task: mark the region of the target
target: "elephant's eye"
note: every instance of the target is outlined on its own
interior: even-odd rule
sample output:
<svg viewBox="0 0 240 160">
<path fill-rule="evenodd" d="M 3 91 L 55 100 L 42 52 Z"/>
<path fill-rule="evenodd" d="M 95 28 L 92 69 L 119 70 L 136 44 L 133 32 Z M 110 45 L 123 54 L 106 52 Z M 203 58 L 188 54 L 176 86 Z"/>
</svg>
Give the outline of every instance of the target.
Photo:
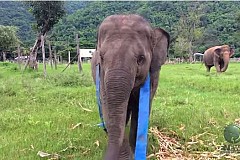
<svg viewBox="0 0 240 160">
<path fill-rule="evenodd" d="M 143 64 L 145 59 L 144 55 L 140 55 L 139 57 L 138 55 L 137 61 L 138 65 L 142 65 Z"/>
<path fill-rule="evenodd" d="M 105 52 L 104 52 L 100 50 L 99 53 L 101 63 L 102 61 L 103 63 L 104 58 Z"/>
<path fill-rule="evenodd" d="M 100 55 L 101 61 L 103 61 L 103 55 Z"/>
</svg>

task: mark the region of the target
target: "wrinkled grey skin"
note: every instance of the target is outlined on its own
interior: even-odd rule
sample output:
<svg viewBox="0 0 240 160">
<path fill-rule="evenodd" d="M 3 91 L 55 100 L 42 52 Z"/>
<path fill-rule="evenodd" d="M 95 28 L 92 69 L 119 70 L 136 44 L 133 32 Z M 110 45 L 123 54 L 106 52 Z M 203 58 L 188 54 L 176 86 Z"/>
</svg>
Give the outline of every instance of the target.
<svg viewBox="0 0 240 160">
<path fill-rule="evenodd" d="M 205 64 L 208 73 L 209 72 L 210 72 L 211 67 L 214 66 L 215 66 L 217 72 L 225 72 L 227 70 L 230 58 L 234 53 L 234 50 L 227 45 L 223 45 L 221 46 L 215 46 L 208 49 L 204 52 L 203 61 Z"/>
<path fill-rule="evenodd" d="M 162 29 L 153 29 L 148 22 L 138 15 L 113 15 L 106 18 L 99 27 L 98 34 L 98 39 L 96 52 L 94 54 L 91 62 L 92 68 L 92 74 L 95 82 L 96 66 L 99 63 L 101 67 L 100 72 L 100 86 L 101 100 L 104 118 L 108 132 L 108 144 L 104 160 L 127 160 L 132 159 L 135 150 L 138 113 L 138 109 L 139 89 L 146 79 L 148 72 L 150 72 L 151 84 L 151 102 L 156 91 L 158 84 L 160 70 L 166 59 L 169 43 L 169 34 Z M 125 127 L 128 122 L 131 116 L 129 139 L 125 133 Z"/>
</svg>

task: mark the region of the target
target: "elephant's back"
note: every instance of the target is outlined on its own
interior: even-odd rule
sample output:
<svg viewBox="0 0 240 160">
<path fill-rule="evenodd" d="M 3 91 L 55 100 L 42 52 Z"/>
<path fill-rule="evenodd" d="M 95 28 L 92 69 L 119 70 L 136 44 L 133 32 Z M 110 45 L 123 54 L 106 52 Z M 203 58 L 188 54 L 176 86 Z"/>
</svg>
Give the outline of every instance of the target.
<svg viewBox="0 0 240 160">
<path fill-rule="evenodd" d="M 127 15 L 111 15 L 105 18 L 100 26 L 100 27 L 105 24 L 108 23 L 115 25 L 121 25 L 119 26 L 125 25 L 127 26 L 138 25 L 133 23 L 143 23 L 149 25 L 150 25 L 148 21 L 143 18 L 142 16 L 135 14 L 129 14 Z"/>
<path fill-rule="evenodd" d="M 204 53 L 203 57 L 203 61 L 204 61 L 206 65 L 213 65 L 213 61 L 214 53 L 215 49 L 222 47 L 220 46 L 213 46 L 215 47 L 208 48 Z"/>
<path fill-rule="evenodd" d="M 203 53 L 206 54 L 213 54 L 215 49 L 220 48 L 222 47 L 220 46 L 215 46 L 210 48 L 209 48 Z"/>
</svg>

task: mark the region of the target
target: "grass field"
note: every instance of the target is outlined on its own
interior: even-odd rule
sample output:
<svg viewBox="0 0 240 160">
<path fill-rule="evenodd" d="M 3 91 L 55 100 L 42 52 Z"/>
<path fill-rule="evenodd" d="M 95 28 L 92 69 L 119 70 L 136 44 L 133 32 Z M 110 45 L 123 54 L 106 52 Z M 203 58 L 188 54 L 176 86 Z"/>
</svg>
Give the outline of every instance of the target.
<svg viewBox="0 0 240 160">
<path fill-rule="evenodd" d="M 91 77 L 90 64 L 83 64 L 84 73 L 79 75 L 76 65 L 68 68 L 65 72 L 61 73 L 65 65 L 59 66 L 57 70 L 52 69 L 48 66 L 47 70 L 48 76 L 44 80 L 41 68 L 38 72 L 27 70 L 25 72 L 19 71 L 17 64 L 5 63 L 0 63 L 0 160 L 31 160 L 42 159 L 37 154 L 39 150 L 50 154 L 57 153 L 64 159 L 89 160 L 101 160 L 103 152 L 106 146 L 106 136 L 103 130 L 95 126 L 100 122 L 96 103 L 95 90 Z M 178 138 L 181 143 L 189 142 L 192 136 L 200 134 L 205 132 L 209 133 L 202 136 L 202 140 L 208 141 L 212 138 L 211 134 L 216 136 L 216 144 L 226 143 L 223 136 L 223 130 L 225 125 L 233 123 L 235 119 L 240 118 L 240 63 L 231 63 L 226 73 L 216 74 L 214 68 L 211 73 L 206 73 L 204 65 L 200 64 L 186 64 L 166 65 L 162 67 L 160 82 L 153 104 L 151 117 L 150 126 L 156 126 L 160 129 L 164 129 L 176 132 Z M 200 143 L 195 145 L 195 150 L 211 150 L 211 144 L 207 147 Z M 152 134 L 149 134 L 150 144 L 155 145 L 156 141 Z M 153 151 L 149 146 L 149 152 Z"/>
</svg>

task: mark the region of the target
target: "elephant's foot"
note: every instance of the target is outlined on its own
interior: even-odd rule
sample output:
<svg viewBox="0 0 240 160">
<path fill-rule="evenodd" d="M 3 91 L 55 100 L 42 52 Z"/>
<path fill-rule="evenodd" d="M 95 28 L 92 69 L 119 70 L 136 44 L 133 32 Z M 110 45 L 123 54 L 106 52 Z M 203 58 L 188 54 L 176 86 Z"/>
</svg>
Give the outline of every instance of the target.
<svg viewBox="0 0 240 160">
<path fill-rule="evenodd" d="M 119 157 L 119 160 L 134 160 L 133 157 L 129 156 L 127 157 Z"/>
<path fill-rule="evenodd" d="M 119 160 L 133 160 L 133 155 L 131 151 L 128 139 L 126 135 L 125 135 L 121 148 L 119 156 Z"/>
<path fill-rule="evenodd" d="M 133 155 L 127 147 L 124 151 L 120 151 L 122 152 L 119 154 L 119 160 L 133 160 Z"/>
</svg>

